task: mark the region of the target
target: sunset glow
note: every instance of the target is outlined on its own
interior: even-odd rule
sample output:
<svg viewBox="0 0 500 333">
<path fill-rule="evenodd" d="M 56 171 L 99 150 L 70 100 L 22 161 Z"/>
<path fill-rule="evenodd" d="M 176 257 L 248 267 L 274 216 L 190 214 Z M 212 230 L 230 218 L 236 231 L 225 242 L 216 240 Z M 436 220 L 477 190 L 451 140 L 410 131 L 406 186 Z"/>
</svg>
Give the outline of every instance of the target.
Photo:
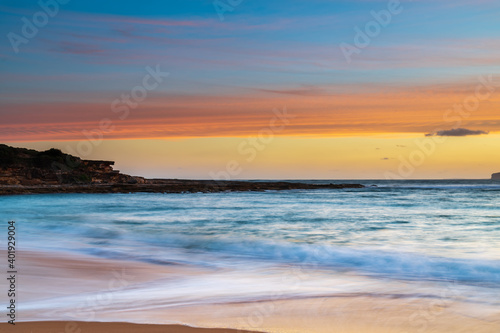
<svg viewBox="0 0 500 333">
<path fill-rule="evenodd" d="M 311 170 L 319 178 L 381 178 L 398 168 L 398 157 L 411 154 L 398 146 L 418 147 L 414 140 L 425 140 L 425 134 L 456 128 L 462 128 L 490 133 L 475 137 L 449 138 L 406 178 L 485 178 L 500 167 L 500 157 L 492 153 L 500 132 L 500 42 L 499 3 L 494 1 L 402 1 L 398 5 L 385 1 L 348 1 L 328 2 L 319 0 L 310 2 L 259 1 L 243 2 L 231 11 L 219 13 L 211 1 L 199 1 L 196 5 L 178 1 L 150 1 L 151 5 L 137 8 L 128 4 L 99 4 L 95 1 L 66 3 L 33 37 L 21 42 L 12 35 L 22 36 L 24 17 L 30 18 L 41 9 L 36 3 L 7 1 L 0 7 L 3 41 L 0 45 L 0 65 L 2 76 L 0 84 L 0 141 L 26 147 L 71 149 L 83 158 L 115 158 L 125 171 L 165 177 L 204 178 L 231 160 L 246 159 L 236 148 L 245 138 L 266 136 L 266 145 L 236 178 L 304 178 Z M 380 29 L 371 38 L 365 30 L 378 17 Z M 118 152 L 126 146 L 144 162 L 138 166 L 136 157 Z M 366 47 L 359 44 L 358 31 L 365 31 Z M 390 6 L 396 6 L 386 23 L 379 16 L 389 12 Z M 346 44 L 358 50 L 346 55 Z M 286 120 L 272 120 L 278 114 L 286 114 Z"/>
</svg>

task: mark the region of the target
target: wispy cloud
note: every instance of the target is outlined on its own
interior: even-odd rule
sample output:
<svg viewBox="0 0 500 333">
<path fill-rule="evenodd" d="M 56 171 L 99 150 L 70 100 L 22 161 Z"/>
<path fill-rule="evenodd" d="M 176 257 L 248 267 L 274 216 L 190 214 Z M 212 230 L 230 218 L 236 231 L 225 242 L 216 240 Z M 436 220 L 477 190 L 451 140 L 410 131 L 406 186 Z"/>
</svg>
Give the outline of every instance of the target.
<svg viewBox="0 0 500 333">
<path fill-rule="evenodd" d="M 94 45 L 81 43 L 72 42 L 66 41 L 64 41 L 59 43 L 58 47 L 55 49 L 59 52 L 73 54 L 82 54 L 87 55 L 101 53 L 105 51 Z"/>
<path fill-rule="evenodd" d="M 267 93 L 282 94 L 288 95 L 309 96 L 323 96 L 328 94 L 328 91 L 320 87 L 310 86 L 306 86 L 308 87 L 302 87 L 295 89 L 259 89 L 257 90 L 263 92 Z"/>
</svg>

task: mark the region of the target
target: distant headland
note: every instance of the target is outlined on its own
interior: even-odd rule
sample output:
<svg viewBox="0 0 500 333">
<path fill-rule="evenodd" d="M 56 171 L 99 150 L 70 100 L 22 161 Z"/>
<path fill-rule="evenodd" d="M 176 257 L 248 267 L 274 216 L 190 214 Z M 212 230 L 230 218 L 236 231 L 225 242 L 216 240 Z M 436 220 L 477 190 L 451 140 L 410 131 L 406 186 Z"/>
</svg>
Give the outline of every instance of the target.
<svg viewBox="0 0 500 333">
<path fill-rule="evenodd" d="M 500 180 L 500 172 L 498 173 L 493 173 L 491 177 L 492 180 Z"/>
<path fill-rule="evenodd" d="M 264 182 L 209 180 L 150 179 L 125 174 L 113 169 L 114 161 L 84 160 L 53 148 L 45 151 L 39 151 L 0 144 L 0 195 L 15 194 L 46 193 L 118 193 L 141 192 L 175 193 L 245 191 L 285 190 L 302 189 L 327 189 L 364 188 L 362 184 L 311 184 L 299 182 L 269 181 Z"/>
</svg>

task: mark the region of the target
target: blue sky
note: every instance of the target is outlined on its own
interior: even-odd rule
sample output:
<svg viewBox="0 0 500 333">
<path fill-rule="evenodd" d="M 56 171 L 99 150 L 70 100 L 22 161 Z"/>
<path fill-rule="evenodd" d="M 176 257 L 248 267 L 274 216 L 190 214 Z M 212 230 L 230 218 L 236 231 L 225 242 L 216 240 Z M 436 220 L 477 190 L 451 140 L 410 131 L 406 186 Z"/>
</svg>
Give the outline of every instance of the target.
<svg viewBox="0 0 500 333">
<path fill-rule="evenodd" d="M 386 12 L 394 1 L 292 1 L 221 0 L 225 4 L 237 4 L 220 19 L 212 1 L 72 1 L 59 5 L 58 13 L 41 26 L 35 36 L 18 45 L 18 53 L 11 45 L 12 33 L 22 37 L 23 19 L 33 22 L 33 16 L 42 10 L 38 1 L 8 0 L 0 3 L 0 118 L 0 135 L 3 141 L 20 142 L 75 140 L 85 139 L 81 134 L 109 115 L 112 102 L 141 83 L 147 72 L 146 68 L 158 66 L 170 76 L 151 92 L 129 119 L 120 122 L 120 129 L 107 135 L 106 139 L 167 139 L 217 137 L 242 137 L 257 131 L 268 122 L 269 110 L 286 105 L 296 113 L 299 122 L 279 135 L 329 136 L 380 133 L 426 133 L 443 125 L 443 112 L 473 92 L 479 77 L 494 76 L 493 81 L 500 82 L 500 2 L 491 0 L 401 1 L 398 12 L 390 15 L 390 22 L 384 26 L 374 21 L 373 13 Z M 497 99 L 492 97 L 472 116 L 464 120 L 463 125 L 491 132 L 500 130 Z M 356 44 L 357 28 L 365 32 L 370 24 L 379 24 L 378 29 L 363 48 Z M 358 47 L 347 62 L 342 44 Z"/>
</svg>

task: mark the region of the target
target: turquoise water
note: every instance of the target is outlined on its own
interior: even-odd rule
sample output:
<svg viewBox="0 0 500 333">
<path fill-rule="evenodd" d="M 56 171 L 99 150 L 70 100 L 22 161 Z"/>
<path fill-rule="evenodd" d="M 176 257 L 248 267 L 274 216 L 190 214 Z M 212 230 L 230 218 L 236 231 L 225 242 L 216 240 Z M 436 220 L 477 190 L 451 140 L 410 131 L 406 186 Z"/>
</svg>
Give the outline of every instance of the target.
<svg viewBox="0 0 500 333">
<path fill-rule="evenodd" d="M 451 283 L 460 293 L 460 297 L 471 302 L 484 302 L 498 309 L 500 285 L 500 183 L 489 181 L 362 181 L 366 185 L 378 185 L 361 189 L 331 190 L 304 190 L 230 193 L 164 194 L 61 194 L 0 197 L 0 221 L 15 220 L 20 247 L 24 249 L 39 249 L 83 254 L 132 262 L 141 261 L 159 265 L 181 264 L 232 272 L 235 280 L 251 277 L 245 293 L 230 285 L 211 287 L 208 281 L 195 281 L 189 286 L 183 285 L 185 293 L 203 295 L 204 300 L 223 294 L 225 301 L 235 301 L 246 297 L 263 298 L 279 283 L 286 294 L 286 285 L 270 278 L 284 267 L 298 266 L 305 271 L 321 271 L 321 277 L 306 278 L 302 288 L 292 290 L 294 295 L 318 295 L 325 293 L 352 291 L 372 293 L 392 290 L 395 283 L 404 283 L 408 289 L 396 291 L 414 297 L 422 283 L 426 283 L 425 294 L 437 294 Z M 164 285 L 167 289 L 176 286 Z"/>
</svg>

